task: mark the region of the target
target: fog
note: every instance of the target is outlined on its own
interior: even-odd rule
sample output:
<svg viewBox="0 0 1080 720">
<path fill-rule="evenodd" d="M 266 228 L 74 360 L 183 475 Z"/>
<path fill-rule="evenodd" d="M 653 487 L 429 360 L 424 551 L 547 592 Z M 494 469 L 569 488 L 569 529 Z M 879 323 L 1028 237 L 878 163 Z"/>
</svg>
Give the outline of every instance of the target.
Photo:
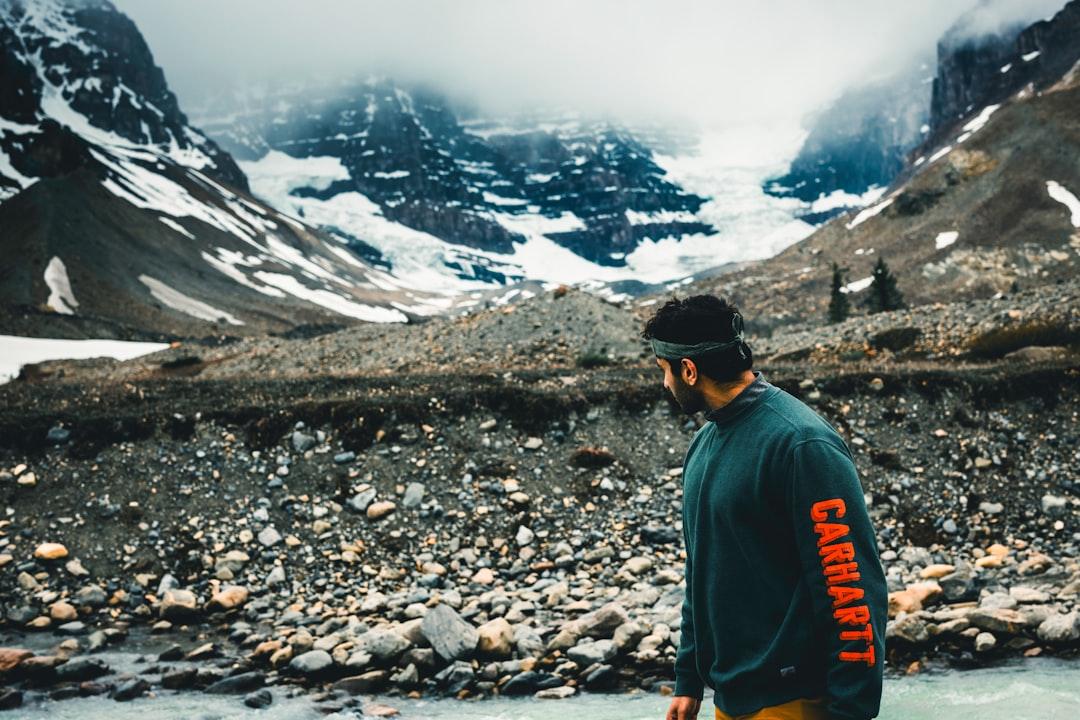
<svg viewBox="0 0 1080 720">
<path fill-rule="evenodd" d="M 559 107 L 645 119 L 679 118 L 713 126 L 797 120 L 849 86 L 887 75 L 917 58 L 931 58 L 937 38 L 963 13 L 977 4 L 972 0 L 759 0 L 755 2 L 664 0 L 485 0 L 368 2 L 360 0 L 115 0 L 116 5 L 136 21 L 184 107 L 197 107 L 216 94 L 237 87 L 380 74 L 405 82 L 425 82 L 496 112 L 532 106 Z M 1064 0 L 998 0 L 978 14 L 978 32 L 1020 20 L 1028 21 L 1052 14 Z"/>
</svg>

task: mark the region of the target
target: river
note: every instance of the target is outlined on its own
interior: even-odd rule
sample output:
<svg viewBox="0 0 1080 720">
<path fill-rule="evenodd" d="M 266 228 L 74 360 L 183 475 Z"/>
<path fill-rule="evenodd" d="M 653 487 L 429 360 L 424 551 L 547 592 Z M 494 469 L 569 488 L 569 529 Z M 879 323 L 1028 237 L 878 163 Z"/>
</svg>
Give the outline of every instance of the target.
<svg viewBox="0 0 1080 720">
<path fill-rule="evenodd" d="M 921 674 L 913 677 L 889 678 L 885 684 L 881 720 L 917 720 L 945 718 L 952 720 L 1027 720 L 1074 719 L 1080 716 L 1080 662 L 1036 658 L 994 668 Z M 324 716 L 306 696 L 288 698 L 281 689 L 274 688 L 274 705 L 264 710 L 247 710 L 237 696 L 212 696 L 193 691 L 177 693 L 162 690 L 155 696 L 121 704 L 105 697 L 75 699 L 55 702 L 28 696 L 25 707 L 2 714 L 5 719 L 47 720 L 147 720 L 151 718 L 180 718 L 195 720 L 294 720 L 361 717 L 353 710 Z M 429 699 L 415 700 L 397 697 L 376 697 L 371 700 L 399 708 L 402 719 L 463 720 L 563 720 L 569 716 L 594 720 L 661 720 L 669 700 L 656 694 L 634 693 L 630 694 L 583 694 L 570 699 L 541 701 L 525 698 L 480 700 Z M 101 655 L 116 671 L 134 671 L 139 665 L 135 653 L 112 652 Z M 707 720 L 713 716 L 708 703 L 699 718 Z"/>
</svg>

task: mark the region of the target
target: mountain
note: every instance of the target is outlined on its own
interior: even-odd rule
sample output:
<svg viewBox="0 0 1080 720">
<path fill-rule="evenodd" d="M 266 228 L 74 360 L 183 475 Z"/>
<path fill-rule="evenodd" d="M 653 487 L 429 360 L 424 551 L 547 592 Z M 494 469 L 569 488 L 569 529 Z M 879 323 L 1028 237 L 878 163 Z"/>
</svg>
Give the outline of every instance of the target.
<svg viewBox="0 0 1080 720">
<path fill-rule="evenodd" d="M 215 115 L 201 120 L 208 133 L 240 159 L 256 193 L 276 206 L 375 246 L 401 274 L 441 271 L 446 287 L 455 287 L 458 281 L 507 281 L 525 276 L 570 282 L 588 278 L 627 279 L 635 276 L 626 259 L 644 242 L 714 233 L 714 228 L 696 215 L 708 198 L 687 191 L 668 178 L 656 155 L 685 149 L 693 140 L 656 128 L 629 129 L 612 122 L 556 113 L 487 117 L 426 87 L 401 87 L 385 77 L 298 89 L 282 88 L 214 99 Z"/>
<path fill-rule="evenodd" d="M 135 25 L 106 0 L 0 0 L 0 250 L 0 332 L 67 336 L 154 337 L 285 332 L 298 326 L 351 323 L 357 321 L 398 322 L 451 308 L 455 300 L 408 287 L 387 272 L 378 252 L 351 239 L 326 233 L 269 207 L 250 194 L 247 178 L 232 156 L 188 121 Z"/>
<path fill-rule="evenodd" d="M 903 72 L 848 91 L 810 121 L 809 135 L 786 174 L 766 181 L 765 192 L 778 197 L 795 197 L 808 204 L 798 217 L 817 224 L 848 210 L 872 204 L 918 158 L 932 153 L 950 133 L 957 137 L 973 112 L 1004 100 L 1031 83 L 1040 88 L 1056 80 L 1072 67 L 1079 42 L 1070 24 L 1046 20 L 1030 25 L 1010 17 L 1001 0 L 982 0 L 955 21 L 936 44 L 936 70 L 932 59 L 920 60 Z"/>
<path fill-rule="evenodd" d="M 799 216 L 808 222 L 818 224 L 853 207 L 862 206 L 876 198 L 906 166 L 908 153 L 924 140 L 930 113 L 931 94 L 929 81 L 930 65 L 928 61 L 916 63 L 904 71 L 888 78 L 847 91 L 813 120 L 808 136 L 786 174 L 766 182 L 766 192 L 777 197 L 794 197 L 808 204 Z"/>
<path fill-rule="evenodd" d="M 934 127 L 915 158 L 878 201 L 863 209 L 837 216 L 809 237 L 768 260 L 688 286 L 683 292 L 716 291 L 732 295 L 758 319 L 757 331 L 763 334 L 797 323 L 824 323 L 833 262 L 847 269 L 850 282 L 845 288 L 856 306 L 870 284 L 872 267 L 882 257 L 897 276 L 900 289 L 911 306 L 1010 296 L 1018 291 L 1050 286 L 1076 277 L 1080 252 L 1080 0 L 1073 0 L 1051 19 L 1035 23 L 1017 34 L 1010 53 L 999 60 L 1020 78 L 1002 85 L 985 83 L 978 73 L 968 74 L 974 88 L 959 90 L 964 64 L 947 52 L 940 57 L 935 86 L 935 117 L 948 118 L 944 97 L 967 97 L 964 118 Z M 1062 339 L 1057 326 L 1041 326 L 1018 315 L 1016 331 L 1044 343 Z"/>
</svg>

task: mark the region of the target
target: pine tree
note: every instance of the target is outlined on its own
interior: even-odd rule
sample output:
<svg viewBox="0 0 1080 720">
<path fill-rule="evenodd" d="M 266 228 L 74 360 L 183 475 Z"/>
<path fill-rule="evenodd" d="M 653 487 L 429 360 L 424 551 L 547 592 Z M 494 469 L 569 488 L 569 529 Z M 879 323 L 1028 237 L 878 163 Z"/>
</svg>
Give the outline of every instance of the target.
<svg viewBox="0 0 1080 720">
<path fill-rule="evenodd" d="M 832 281 L 830 299 L 828 310 L 828 323 L 840 323 L 850 315 L 851 306 L 847 296 L 842 290 L 845 284 L 845 276 L 846 269 L 841 268 L 835 261 L 832 265 Z"/>
<path fill-rule="evenodd" d="M 866 307 L 870 313 L 875 313 L 900 309 L 907 307 L 902 294 L 898 289 L 896 279 L 889 269 L 883 258 L 879 257 L 872 274 L 873 278 L 866 301 Z"/>
</svg>

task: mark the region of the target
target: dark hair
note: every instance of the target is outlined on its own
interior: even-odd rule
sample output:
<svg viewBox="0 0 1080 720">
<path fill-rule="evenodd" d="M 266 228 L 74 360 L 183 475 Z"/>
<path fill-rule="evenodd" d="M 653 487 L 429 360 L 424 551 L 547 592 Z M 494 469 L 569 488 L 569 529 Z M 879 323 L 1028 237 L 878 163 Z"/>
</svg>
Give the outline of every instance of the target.
<svg viewBox="0 0 1080 720">
<path fill-rule="evenodd" d="M 709 341 L 728 341 L 733 339 L 733 317 L 740 310 L 722 298 L 711 295 L 698 295 L 682 299 L 674 297 L 661 306 L 647 322 L 641 334 L 644 339 L 648 340 L 653 338 L 669 342 L 692 344 Z M 696 358 L 691 358 L 702 374 L 718 382 L 728 382 L 736 380 L 741 374 L 752 367 L 753 359 L 751 348 L 744 342 L 737 346 Z"/>
</svg>

